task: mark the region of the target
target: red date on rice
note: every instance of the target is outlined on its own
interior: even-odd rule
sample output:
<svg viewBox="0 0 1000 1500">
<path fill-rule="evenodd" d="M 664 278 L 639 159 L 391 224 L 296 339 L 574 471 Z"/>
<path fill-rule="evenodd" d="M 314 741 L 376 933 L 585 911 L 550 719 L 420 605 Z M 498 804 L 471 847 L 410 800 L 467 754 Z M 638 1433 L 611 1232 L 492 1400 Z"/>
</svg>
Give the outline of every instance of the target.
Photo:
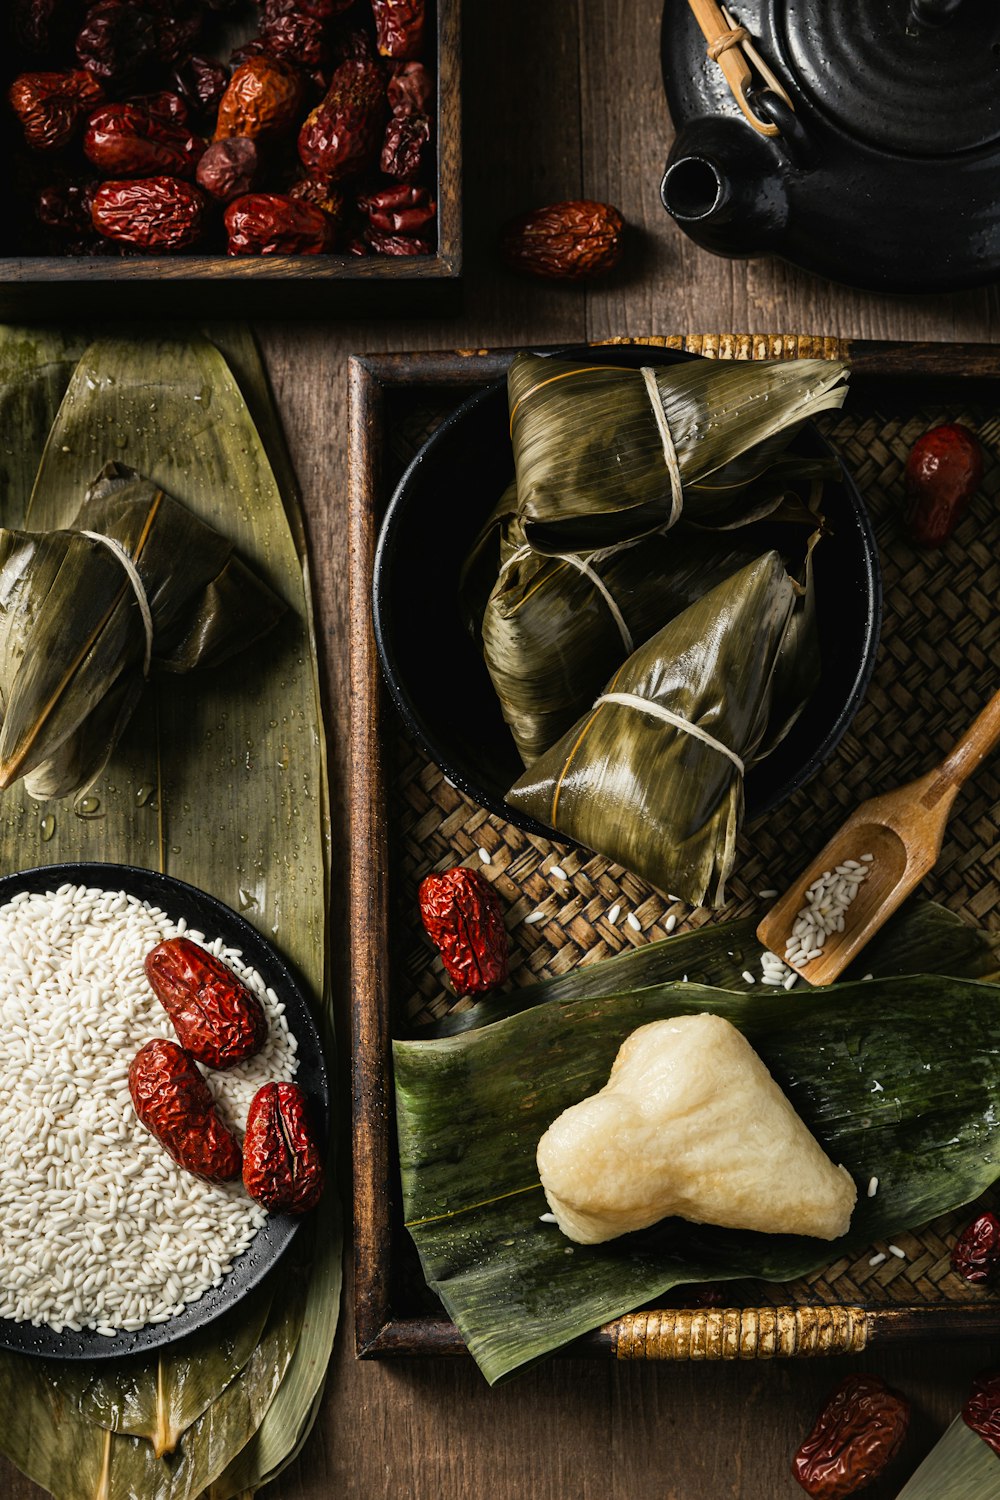
<svg viewBox="0 0 1000 1500">
<path fill-rule="evenodd" d="M 181 1045 L 198 1061 L 213 1069 L 227 1069 L 258 1053 L 267 1037 L 267 1020 L 259 1000 L 226 964 L 186 937 L 164 940 L 145 957 L 144 969 L 151 987 L 170 1017 Z"/>
<path fill-rule="evenodd" d="M 217 1111 L 210 1091 L 190 1054 L 174 1042 L 160 1038 L 147 1043 L 134 1058 L 129 1070 L 129 1090 L 138 1118 L 177 1163 L 192 1174 L 209 1181 L 227 1181 L 239 1177 L 242 1163 L 239 1145 Z"/>
<path fill-rule="evenodd" d="M 314 1207 L 322 1194 L 324 1177 L 319 1149 L 309 1127 L 305 1095 L 296 1084 L 285 1082 L 264 1084 L 255 1096 L 249 1110 L 244 1145 L 243 1182 L 249 1195 L 269 1210 L 302 1214 Z"/>
</svg>

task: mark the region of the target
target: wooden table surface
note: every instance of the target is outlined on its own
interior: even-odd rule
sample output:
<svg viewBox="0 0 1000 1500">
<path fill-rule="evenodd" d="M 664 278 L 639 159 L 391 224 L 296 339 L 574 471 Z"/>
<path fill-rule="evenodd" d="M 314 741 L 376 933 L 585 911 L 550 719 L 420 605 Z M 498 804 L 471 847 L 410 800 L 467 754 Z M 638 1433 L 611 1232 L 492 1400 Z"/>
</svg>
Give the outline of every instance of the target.
<svg viewBox="0 0 1000 1500">
<path fill-rule="evenodd" d="M 350 352 L 517 345 L 677 332 L 806 332 L 877 338 L 1000 341 L 1000 298 L 995 290 L 950 297 L 895 299 L 835 287 L 774 261 L 728 262 L 697 251 L 666 219 L 657 192 L 671 132 L 659 78 L 660 0 L 474 0 L 465 7 L 466 276 L 464 314 L 452 321 L 260 324 L 260 334 L 307 506 L 322 618 L 333 785 L 334 872 L 332 940 L 342 1011 L 346 1015 L 345 929 L 346 769 L 347 714 L 346 361 Z M 269 1500 L 322 1500 L 411 1496 L 426 1500 L 789 1500 L 803 1493 L 789 1476 L 788 1461 L 829 1387 L 852 1368 L 874 1371 L 904 1390 L 915 1408 L 911 1436 L 894 1481 L 865 1491 L 874 1500 L 888 1500 L 960 1407 L 972 1373 L 1000 1355 L 984 1344 L 920 1346 L 850 1360 L 660 1366 L 557 1359 L 492 1392 L 469 1360 L 356 1362 L 346 1305 L 318 1426 L 297 1463 L 265 1493 Z M 493 244 L 502 220 L 535 204 L 580 197 L 611 200 L 632 226 L 628 263 L 606 284 L 584 289 L 519 281 L 499 268 Z M 42 1492 L 0 1459 L 0 1500 L 38 1500 Z M 342 1024 L 343 1156 L 347 1158 L 347 1022 Z"/>
</svg>

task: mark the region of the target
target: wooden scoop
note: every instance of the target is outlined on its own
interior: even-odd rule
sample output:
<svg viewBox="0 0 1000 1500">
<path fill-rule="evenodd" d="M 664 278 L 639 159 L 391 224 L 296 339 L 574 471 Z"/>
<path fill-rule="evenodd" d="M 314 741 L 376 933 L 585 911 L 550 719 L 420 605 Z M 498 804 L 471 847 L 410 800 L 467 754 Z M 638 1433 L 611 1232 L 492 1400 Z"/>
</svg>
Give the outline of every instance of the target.
<svg viewBox="0 0 1000 1500">
<path fill-rule="evenodd" d="M 958 790 L 1000 740 L 1000 694 L 999 690 L 937 769 L 899 789 L 863 803 L 760 923 L 756 934 L 765 947 L 785 960 L 786 944 L 799 913 L 807 904 L 807 891 L 819 878 L 850 860 L 861 862 L 866 854 L 874 858 L 865 865 L 868 871 L 845 915 L 844 931 L 827 934 L 820 957 L 790 965 L 813 985 L 832 984 L 935 864 L 941 851 L 947 821 Z"/>
</svg>

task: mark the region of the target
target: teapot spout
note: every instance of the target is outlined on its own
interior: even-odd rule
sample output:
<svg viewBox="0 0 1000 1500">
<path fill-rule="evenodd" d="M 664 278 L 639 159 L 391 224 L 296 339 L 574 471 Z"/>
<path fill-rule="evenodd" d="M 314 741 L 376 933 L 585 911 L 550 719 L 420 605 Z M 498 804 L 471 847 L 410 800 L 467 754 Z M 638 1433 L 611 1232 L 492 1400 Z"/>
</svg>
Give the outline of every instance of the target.
<svg viewBox="0 0 1000 1500">
<path fill-rule="evenodd" d="M 781 164 L 763 137 L 747 142 L 745 127 L 737 125 L 735 142 L 727 130 L 718 128 L 729 122 L 712 122 L 683 132 L 670 153 L 661 186 L 661 198 L 665 208 L 683 230 L 698 243 L 718 254 L 744 255 L 770 252 L 783 234 L 789 212 Z"/>
</svg>

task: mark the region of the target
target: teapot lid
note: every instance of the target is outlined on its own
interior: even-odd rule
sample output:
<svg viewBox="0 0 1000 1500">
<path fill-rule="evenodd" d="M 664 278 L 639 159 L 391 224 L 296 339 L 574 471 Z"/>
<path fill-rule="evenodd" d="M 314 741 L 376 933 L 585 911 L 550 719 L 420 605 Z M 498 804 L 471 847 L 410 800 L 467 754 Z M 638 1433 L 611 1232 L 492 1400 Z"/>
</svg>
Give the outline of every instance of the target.
<svg viewBox="0 0 1000 1500">
<path fill-rule="evenodd" d="M 963 0 L 959 5 L 912 6 L 909 0 L 805 0 L 758 0 L 760 32 L 771 40 L 793 96 L 799 90 L 840 127 L 861 141 L 891 152 L 928 157 L 943 157 L 988 146 L 1000 139 L 1000 8 L 995 0 Z"/>
</svg>

